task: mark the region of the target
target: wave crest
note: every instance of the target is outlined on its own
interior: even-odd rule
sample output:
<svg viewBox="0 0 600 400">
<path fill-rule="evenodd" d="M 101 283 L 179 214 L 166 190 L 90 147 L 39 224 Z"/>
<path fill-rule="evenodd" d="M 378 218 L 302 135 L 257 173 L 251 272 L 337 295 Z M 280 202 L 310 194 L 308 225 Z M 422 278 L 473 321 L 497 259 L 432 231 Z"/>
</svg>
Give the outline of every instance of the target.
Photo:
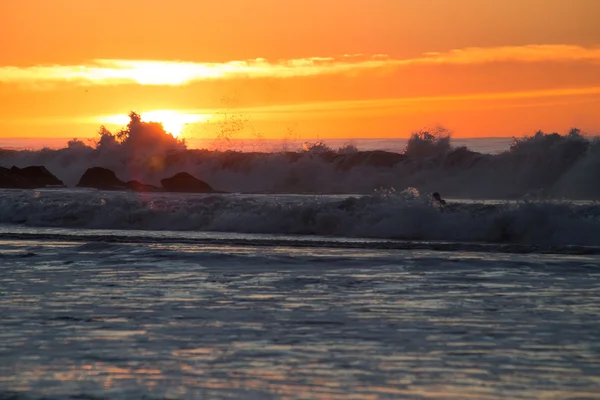
<svg viewBox="0 0 600 400">
<path fill-rule="evenodd" d="M 232 192 L 261 193 L 354 193 L 367 194 L 380 187 L 399 188 L 414 187 L 423 192 L 440 192 L 450 197 L 514 199 L 528 195 L 549 198 L 594 199 L 600 198 L 600 182 L 596 177 L 600 169 L 600 140 L 587 138 L 575 129 L 564 135 L 539 132 L 532 136 L 514 140 L 510 149 L 500 154 L 486 154 L 473 151 L 465 147 L 454 147 L 448 132 L 442 129 L 417 132 L 410 138 L 404 152 L 362 151 L 351 145 L 335 150 L 320 142 L 313 143 L 298 151 L 250 152 L 187 149 L 184 143 L 167 134 L 160 124 L 144 122 L 133 118 L 129 126 L 114 135 L 101 127 L 100 140 L 93 147 L 73 139 L 66 148 L 55 150 L 24 151 L 0 150 L 0 165 L 23 167 L 31 165 L 43 165 L 68 185 L 74 186 L 89 167 L 101 167 L 113 170 L 122 181 L 134 180 L 158 186 L 161 180 L 183 170 L 205 181 L 217 190 Z"/>
<path fill-rule="evenodd" d="M 158 193 L 103 192 L 84 190 L 62 190 L 37 191 L 5 190 L 0 198 L 0 223 L 45 227 L 69 227 L 99 229 L 123 229 L 189 231 L 210 231 L 275 234 L 300 234 L 387 239 L 509 243 L 544 245 L 600 245 L 600 205 L 542 201 L 522 201 L 511 203 L 449 203 L 442 208 L 427 196 L 420 196 L 415 189 L 398 193 L 391 190 L 384 190 L 368 196 L 352 196 L 190 195 Z"/>
</svg>

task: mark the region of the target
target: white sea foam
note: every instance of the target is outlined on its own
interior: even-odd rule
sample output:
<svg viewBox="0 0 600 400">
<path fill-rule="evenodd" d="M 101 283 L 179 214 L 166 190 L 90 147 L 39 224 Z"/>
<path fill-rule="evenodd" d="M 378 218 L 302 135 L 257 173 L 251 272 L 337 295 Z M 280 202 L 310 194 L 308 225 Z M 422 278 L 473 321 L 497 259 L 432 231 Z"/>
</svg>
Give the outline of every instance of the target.
<svg viewBox="0 0 600 400">
<path fill-rule="evenodd" d="M 16 190 L 3 190 L 0 199 L 0 223 L 29 226 L 104 229 L 237 232 L 248 233 L 295 234 L 411 240 L 436 240 L 462 242 L 516 243 L 538 245 L 600 245 L 600 205 L 589 203 L 578 204 L 565 202 L 537 201 L 502 202 L 494 204 L 473 202 L 450 202 L 443 208 L 432 202 L 428 196 L 420 197 L 415 190 L 400 193 L 386 192 L 365 196 L 349 196 L 197 195 L 154 193 L 101 192 L 103 191 L 63 189 L 34 191 Z"/>
<path fill-rule="evenodd" d="M 600 182 L 596 177 L 600 170 L 600 143 L 596 140 L 589 140 L 577 134 L 563 136 L 552 134 L 525 138 L 508 151 L 493 155 L 475 152 L 465 147 L 438 146 L 419 139 L 411 139 L 407 148 L 416 150 L 405 154 L 377 151 L 361 151 L 352 146 L 334 150 L 319 142 L 300 151 L 289 152 L 255 153 L 227 151 L 188 150 L 149 143 L 124 145 L 113 144 L 92 148 L 75 141 L 67 148 L 57 150 L 23 151 L 0 151 L 0 167 L 43 165 L 69 186 L 75 186 L 88 167 L 105 167 L 114 171 L 124 182 L 132 179 L 160 186 L 160 180 L 180 172 L 185 171 L 207 182 L 215 189 L 230 192 L 297 193 L 357 193 L 368 194 L 381 187 L 401 189 L 412 186 L 423 192 L 440 192 L 445 196 L 467 198 L 518 198 L 533 194 L 544 197 L 580 199 L 600 199 Z"/>
</svg>

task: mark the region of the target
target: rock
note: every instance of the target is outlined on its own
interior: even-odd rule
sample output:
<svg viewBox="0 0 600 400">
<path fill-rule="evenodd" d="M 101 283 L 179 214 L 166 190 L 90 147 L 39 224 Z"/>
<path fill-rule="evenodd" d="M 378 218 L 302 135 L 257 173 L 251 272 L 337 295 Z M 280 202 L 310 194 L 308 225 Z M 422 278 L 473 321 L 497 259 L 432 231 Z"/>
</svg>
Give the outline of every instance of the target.
<svg viewBox="0 0 600 400">
<path fill-rule="evenodd" d="M 19 168 L 15 166 L 11 167 L 11 172 L 12 172 L 21 176 L 27 180 L 36 187 L 53 186 L 64 186 L 64 183 L 52 174 L 48 169 L 43 166 L 31 166 L 23 168 Z"/>
<path fill-rule="evenodd" d="M 162 179 L 161 184 L 166 191 L 173 192 L 205 193 L 215 193 L 212 187 L 204 181 L 200 180 L 185 172 L 181 172 L 169 178 Z"/>
<path fill-rule="evenodd" d="M 0 167 L 0 188 L 15 188 L 28 189 L 39 188 L 49 186 L 64 186 L 63 182 L 50 173 L 44 166 L 31 166 L 23 168 L 19 168 L 14 165 L 11 169 Z"/>
<path fill-rule="evenodd" d="M 100 167 L 93 167 L 87 169 L 76 186 L 81 187 L 94 188 L 102 190 L 123 190 L 128 188 L 126 182 L 120 180 L 112 170 Z"/>
<path fill-rule="evenodd" d="M 163 189 L 152 185 L 146 184 L 140 182 L 135 180 L 132 180 L 125 183 L 128 189 L 138 192 L 159 192 L 163 191 Z"/>
<path fill-rule="evenodd" d="M 138 192 L 155 192 L 162 191 L 162 189 L 152 185 L 145 184 L 135 180 L 125 182 L 119 179 L 112 170 L 100 167 L 93 167 L 88 169 L 87 169 L 77 185 L 77 187 L 82 187 L 93 188 L 101 190 L 132 190 Z"/>
<path fill-rule="evenodd" d="M 24 177 L 14 173 L 11 169 L 0 167 L 0 188 L 31 188 L 31 186 Z"/>
</svg>

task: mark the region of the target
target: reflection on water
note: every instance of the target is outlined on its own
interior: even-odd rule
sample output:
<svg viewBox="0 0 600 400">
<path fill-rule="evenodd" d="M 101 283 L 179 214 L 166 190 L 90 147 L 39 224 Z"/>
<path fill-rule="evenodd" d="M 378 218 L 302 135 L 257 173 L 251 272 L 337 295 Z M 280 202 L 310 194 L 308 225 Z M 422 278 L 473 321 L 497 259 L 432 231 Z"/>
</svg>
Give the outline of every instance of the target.
<svg viewBox="0 0 600 400">
<path fill-rule="evenodd" d="M 99 396 L 103 398 L 139 398 L 147 394 L 159 398 L 229 398 L 262 399 L 277 398 L 362 399 L 401 398 L 455 399 L 546 398 L 600 398 L 600 258 L 591 257 L 343 250 L 301 248 L 293 249 L 168 245 L 83 245 L 74 243 L 0 242 L 0 393 L 23 392 L 31 396 Z"/>
</svg>

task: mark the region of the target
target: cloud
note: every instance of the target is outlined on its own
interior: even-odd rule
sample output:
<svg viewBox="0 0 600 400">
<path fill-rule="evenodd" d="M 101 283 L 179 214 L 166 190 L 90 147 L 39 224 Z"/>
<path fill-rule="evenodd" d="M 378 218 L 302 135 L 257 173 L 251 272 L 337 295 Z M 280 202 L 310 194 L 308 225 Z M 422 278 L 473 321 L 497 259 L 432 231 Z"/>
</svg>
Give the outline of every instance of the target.
<svg viewBox="0 0 600 400">
<path fill-rule="evenodd" d="M 143 60 L 97 59 L 85 65 L 60 65 L 20 67 L 12 66 L 0 67 L 0 83 L 21 83 L 35 85 L 41 88 L 48 84 L 65 82 L 86 85 L 111 85 L 130 84 L 176 86 L 206 80 L 245 78 L 285 78 L 327 75 L 354 74 L 371 70 L 384 69 L 395 69 L 412 65 L 459 64 L 481 64 L 505 62 L 518 63 L 562 62 L 600 62 L 600 48 L 590 48 L 568 45 L 529 45 L 486 48 L 472 48 L 456 49 L 445 52 L 430 52 L 414 59 L 395 59 L 383 54 L 368 56 L 357 54 L 338 57 L 315 57 L 275 61 L 271 62 L 262 58 L 250 60 L 213 63 Z"/>
<path fill-rule="evenodd" d="M 253 108 L 240 108 L 239 112 L 256 113 L 283 113 L 306 112 L 312 113 L 319 112 L 335 112 L 339 111 L 346 112 L 371 109 L 381 109 L 398 110 L 403 108 L 422 107 L 430 107 L 432 103 L 442 103 L 451 104 L 459 102 L 487 101 L 497 103 L 506 100 L 550 99 L 567 97 L 571 98 L 579 96 L 595 96 L 600 95 L 600 87 L 582 87 L 578 88 L 570 88 L 506 92 L 477 93 L 460 95 L 432 96 L 378 99 L 333 101 L 269 106 Z"/>
<path fill-rule="evenodd" d="M 474 47 L 461 49 L 455 49 L 444 53 L 434 52 L 425 53 L 424 57 L 408 61 L 416 63 L 451 64 L 478 64 L 504 62 L 533 63 L 538 62 L 600 62 L 600 48 L 587 48 L 579 46 L 565 45 L 526 45 L 524 46 L 509 46 L 489 48 L 478 48 Z"/>
<path fill-rule="evenodd" d="M 336 74 L 384 66 L 387 61 L 369 59 L 357 61 L 349 61 L 350 57 L 343 57 L 339 60 L 327 57 L 314 57 L 308 58 L 287 60 L 273 63 L 261 58 L 243 61 L 233 61 L 222 63 L 201 63 L 166 61 L 97 59 L 87 65 L 73 66 L 58 65 L 48 66 L 14 67 L 15 66 L 0 67 L 0 82 L 11 83 L 70 82 L 89 85 L 94 84 L 116 85 L 120 84 L 169 85 L 174 86 L 188 84 L 196 81 L 222 79 L 247 78 L 282 78 Z"/>
</svg>

